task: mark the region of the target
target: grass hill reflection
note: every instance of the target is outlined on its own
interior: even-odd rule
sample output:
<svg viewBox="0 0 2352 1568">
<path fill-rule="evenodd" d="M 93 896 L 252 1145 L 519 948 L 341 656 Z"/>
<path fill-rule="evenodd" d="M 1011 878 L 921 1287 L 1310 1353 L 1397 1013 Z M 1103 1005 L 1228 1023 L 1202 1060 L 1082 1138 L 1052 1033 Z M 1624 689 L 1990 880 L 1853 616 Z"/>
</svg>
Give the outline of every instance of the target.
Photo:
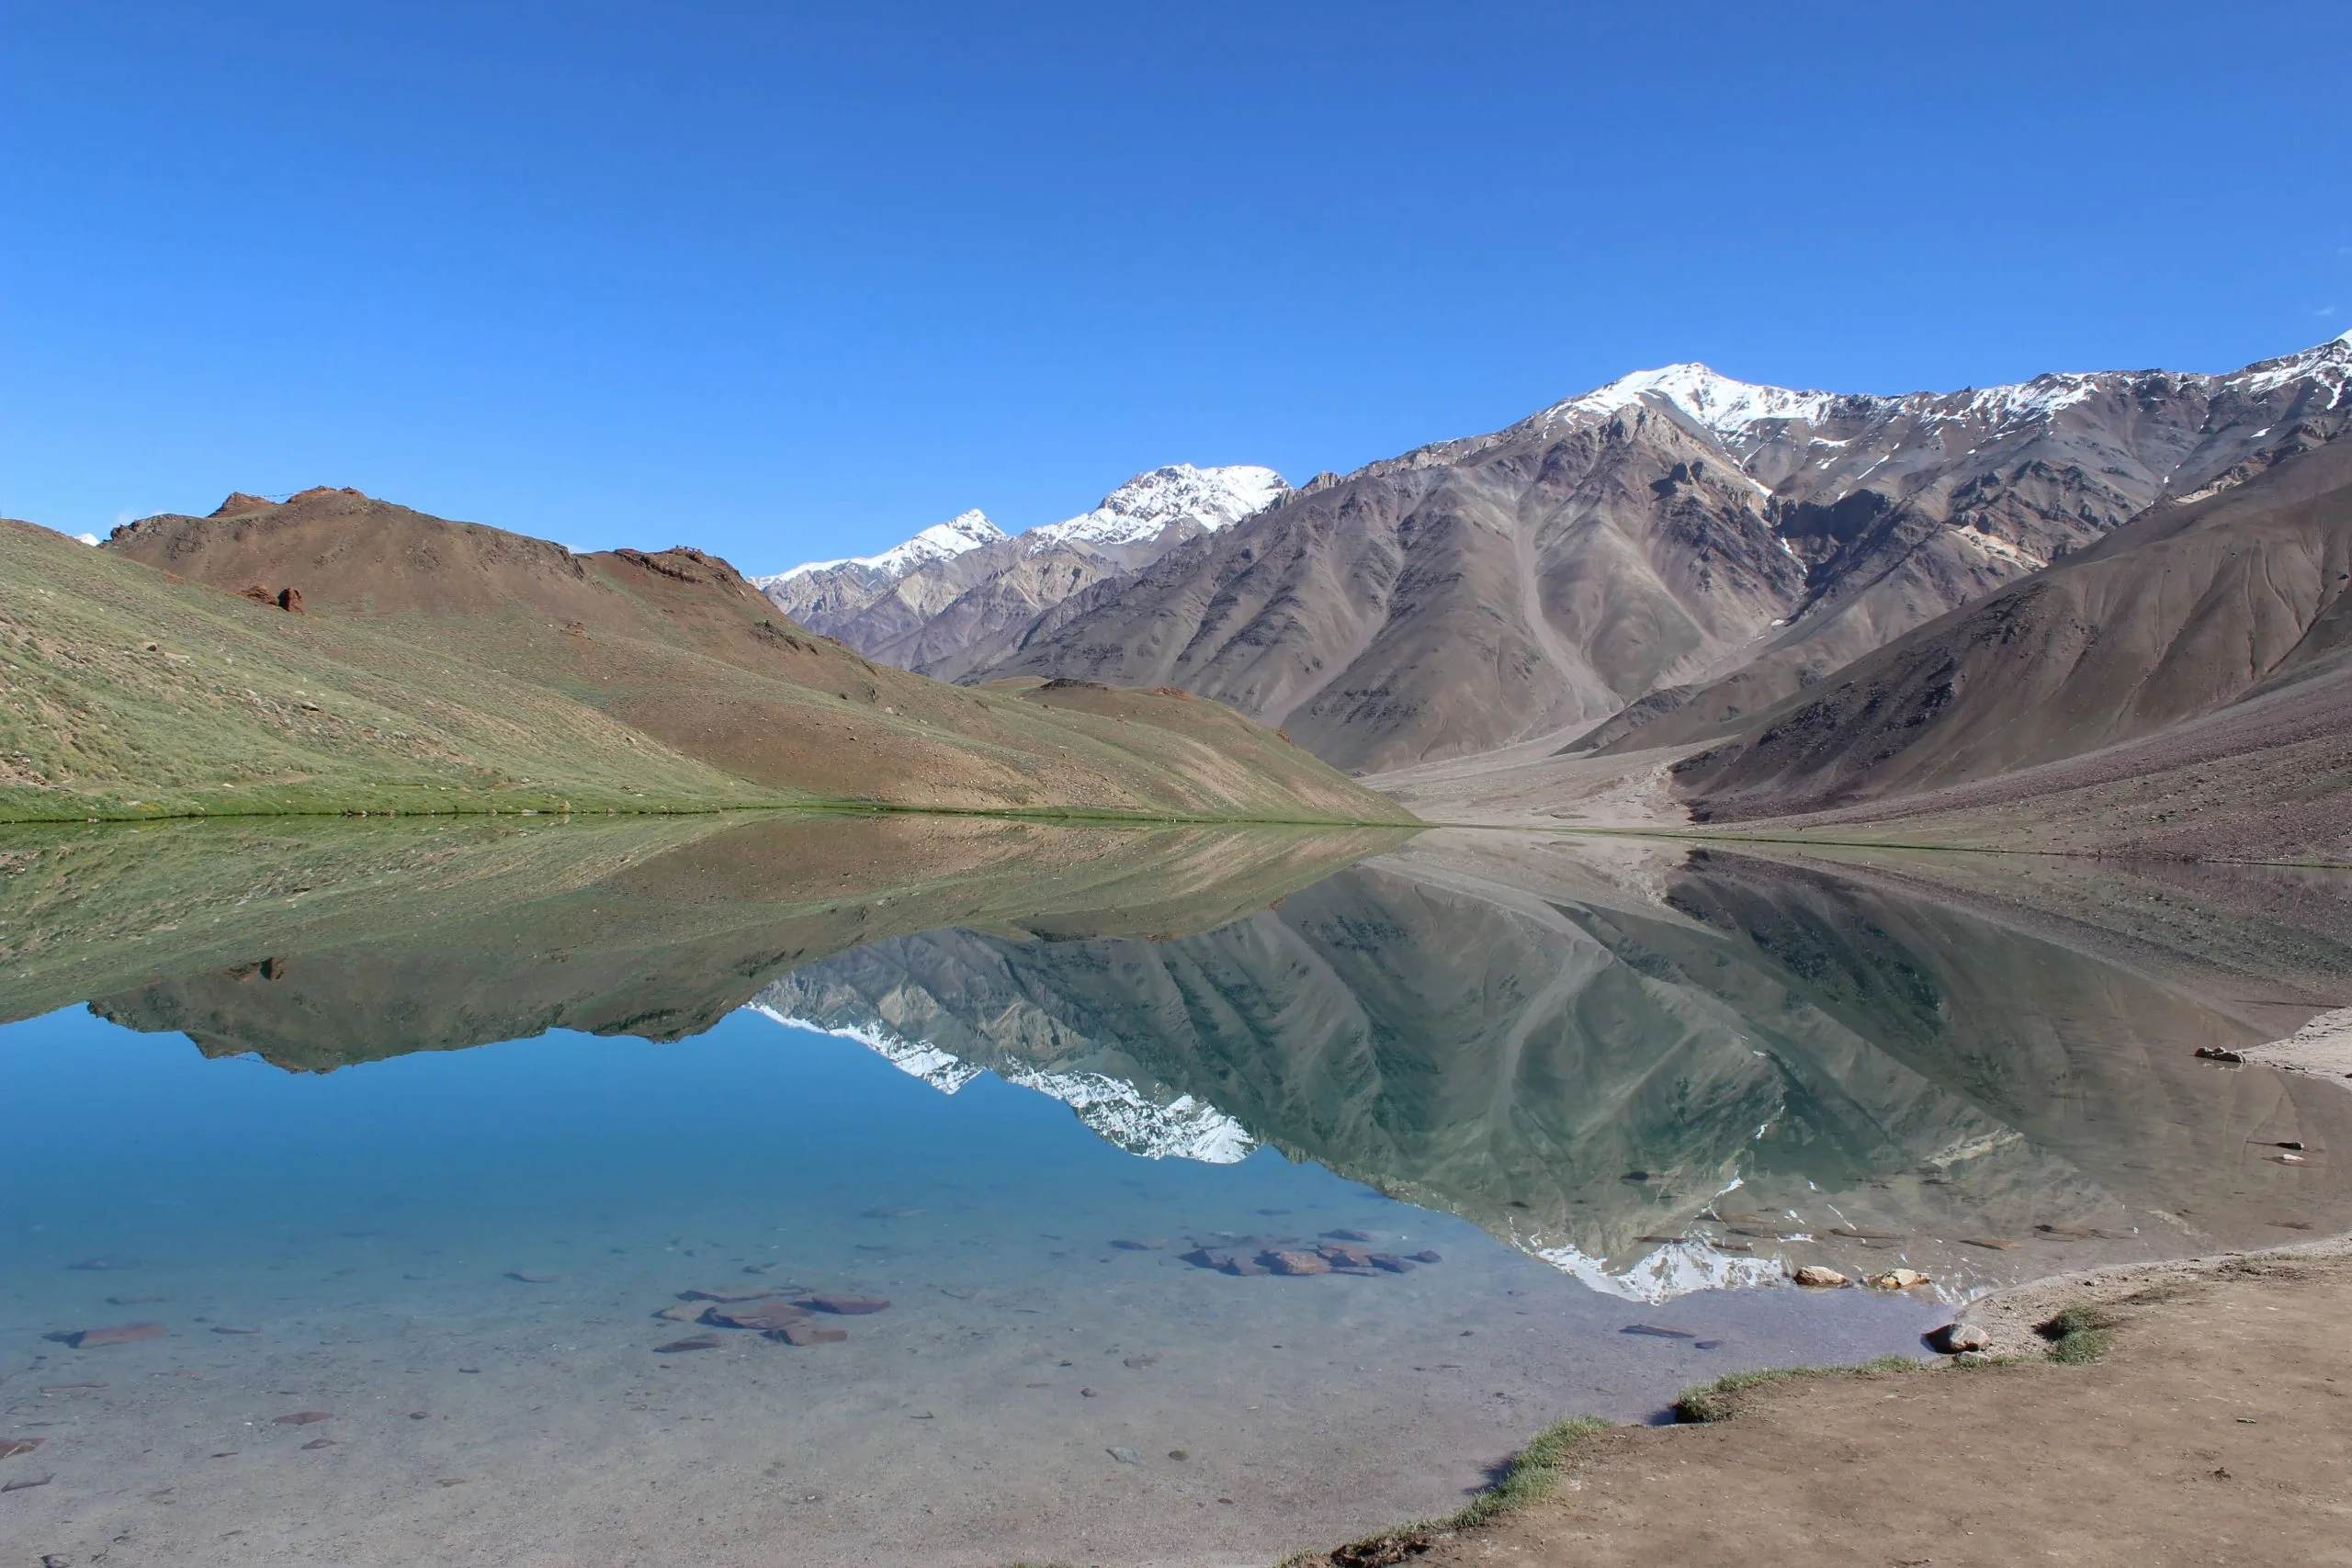
<svg viewBox="0 0 2352 1568">
<path fill-rule="evenodd" d="M 1553 840 L 1363 831 L 1065 829 L 954 818 L 877 817 L 368 829 L 189 825 L 185 832 L 59 834 L 13 851 L 0 1006 L 13 1018 L 84 998 L 107 1019 L 305 1070 L 569 1029 L 676 1039 L 742 1005 L 857 1037 L 949 1092 L 983 1069 L 1064 1099 L 1103 1136 L 1139 1154 L 1230 1160 L 1261 1143 L 1476 1224 L 1604 1288 L 1653 1298 L 1821 1261 L 1854 1273 L 1905 1262 L 1953 1289 L 2095 1261 L 2283 1241 L 2352 1228 L 2352 1183 L 2322 1158 L 2282 1163 L 2278 1146 L 2352 1147 L 2352 1095 L 2316 1078 L 2198 1061 L 2196 1047 L 2254 1043 L 2352 972 L 2336 902 L 2260 893 L 2195 906 L 2196 962 L 2169 963 L 2148 931 L 2098 913 L 2188 895 L 2104 866 L 2076 897 L 2045 870 L 2030 896 L 1937 886 L 1904 864 L 1829 868 L 1667 847 L 1579 852 Z"/>
</svg>

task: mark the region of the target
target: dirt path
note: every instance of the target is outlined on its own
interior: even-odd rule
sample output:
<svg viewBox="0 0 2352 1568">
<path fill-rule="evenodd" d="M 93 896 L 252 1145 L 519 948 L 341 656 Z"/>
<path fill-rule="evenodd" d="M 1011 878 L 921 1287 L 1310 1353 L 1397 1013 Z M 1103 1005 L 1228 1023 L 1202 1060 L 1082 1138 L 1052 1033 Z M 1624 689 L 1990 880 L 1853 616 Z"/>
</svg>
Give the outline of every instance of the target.
<svg viewBox="0 0 2352 1568">
<path fill-rule="evenodd" d="M 2030 1562 L 2129 1566 L 2233 1563 L 2352 1564 L 2352 1246 L 2338 1242 L 2292 1254 L 2127 1269 L 2043 1282 L 1979 1303 L 1968 1315 L 1995 1330 L 1996 1349 L 2065 1304 L 2104 1299 L 2118 1325 L 2104 1358 L 2090 1365 L 2015 1364 L 1792 1379 L 1739 1394 L 1732 1418 L 1710 1425 L 1609 1429 L 1576 1448 L 1554 1495 L 1488 1527 L 1437 1541 L 1423 1556 L 1357 1561 L 1608 1568 L 1712 1563 L 1870 1564 L 1870 1568 L 2001 1568 Z"/>
</svg>

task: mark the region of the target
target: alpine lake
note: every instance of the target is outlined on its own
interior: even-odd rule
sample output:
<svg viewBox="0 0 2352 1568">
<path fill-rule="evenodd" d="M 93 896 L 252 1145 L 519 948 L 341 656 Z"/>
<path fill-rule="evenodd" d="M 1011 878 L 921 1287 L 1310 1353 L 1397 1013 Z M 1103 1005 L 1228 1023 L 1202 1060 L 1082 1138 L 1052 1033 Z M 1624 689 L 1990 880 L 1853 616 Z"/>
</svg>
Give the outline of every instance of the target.
<svg viewBox="0 0 2352 1568">
<path fill-rule="evenodd" d="M 156 823 L 7 829 L 0 845 L 0 1562 L 220 1564 L 1244 1565 L 1462 1506 L 1532 1434 L 1567 1416 L 1662 1421 L 1679 1389 L 1739 1370 L 1909 1355 L 1972 1294 L 2070 1269 L 2316 1239 L 2352 1228 L 2352 1093 L 2321 1077 L 2198 1057 L 2275 1039 L 2352 997 L 2352 886 L 2342 872 L 1752 846 L 1505 831 L 1092 827 L 910 816 Z M 1925 1284 L 1814 1290 L 1790 1282 L 1804 1264 Z"/>
</svg>

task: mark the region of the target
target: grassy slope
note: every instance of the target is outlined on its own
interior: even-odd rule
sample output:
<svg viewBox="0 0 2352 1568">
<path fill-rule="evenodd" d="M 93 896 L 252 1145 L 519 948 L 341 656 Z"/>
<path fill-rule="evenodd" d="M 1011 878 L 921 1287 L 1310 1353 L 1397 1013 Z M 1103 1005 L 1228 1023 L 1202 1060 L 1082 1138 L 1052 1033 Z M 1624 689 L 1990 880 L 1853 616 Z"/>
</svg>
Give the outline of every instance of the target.
<svg viewBox="0 0 2352 1568">
<path fill-rule="evenodd" d="M 686 550 L 575 555 L 543 541 L 433 517 L 345 492 L 323 492 L 241 516 L 147 519 L 78 570 L 110 571 L 116 591 L 135 595 L 182 576 L 208 585 L 216 614 L 239 618 L 261 637 L 337 637 L 408 651 L 392 682 L 397 694 L 479 681 L 494 692 L 526 691 L 577 728 L 590 715 L 622 726 L 641 750 L 691 760 L 725 775 L 708 787 L 713 800 L 816 798 L 921 808 L 1061 811 L 1276 820 L 1409 821 L 1396 806 L 1218 705 L 1154 693 L 1121 692 L 1076 705 L 1047 692 L 958 689 L 874 663 L 792 625 L 726 563 Z M 297 618 L 231 597 L 245 583 L 299 587 L 310 614 Z M 611 757 L 609 732 L 577 755 Z M 568 778 L 514 768 L 524 777 Z"/>
<path fill-rule="evenodd" d="M 266 812 L 552 807 L 649 809 L 776 802 L 782 795 L 685 756 L 585 705 L 364 625 L 325 616 L 296 616 L 167 577 L 28 524 L 0 524 L 0 819 Z"/>
</svg>

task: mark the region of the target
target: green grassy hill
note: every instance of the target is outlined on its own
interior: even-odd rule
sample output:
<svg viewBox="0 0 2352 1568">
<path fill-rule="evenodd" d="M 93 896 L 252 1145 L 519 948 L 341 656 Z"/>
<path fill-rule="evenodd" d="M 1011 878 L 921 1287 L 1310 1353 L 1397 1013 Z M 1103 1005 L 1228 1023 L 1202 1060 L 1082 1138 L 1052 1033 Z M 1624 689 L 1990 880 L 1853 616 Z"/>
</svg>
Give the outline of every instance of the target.
<svg viewBox="0 0 2352 1568">
<path fill-rule="evenodd" d="M 1148 693 L 963 690 L 876 665 L 787 621 L 726 564 L 689 550 L 579 556 L 543 541 L 427 516 L 345 491 L 322 491 L 230 517 L 147 519 L 97 550 L 26 523 L 0 526 L 0 821 L 299 812 L 647 811 L 823 804 L 1295 821 L 1410 821 L 1399 807 L 1216 704 Z M 301 614 L 242 595 L 247 586 L 300 592 Z"/>
</svg>

